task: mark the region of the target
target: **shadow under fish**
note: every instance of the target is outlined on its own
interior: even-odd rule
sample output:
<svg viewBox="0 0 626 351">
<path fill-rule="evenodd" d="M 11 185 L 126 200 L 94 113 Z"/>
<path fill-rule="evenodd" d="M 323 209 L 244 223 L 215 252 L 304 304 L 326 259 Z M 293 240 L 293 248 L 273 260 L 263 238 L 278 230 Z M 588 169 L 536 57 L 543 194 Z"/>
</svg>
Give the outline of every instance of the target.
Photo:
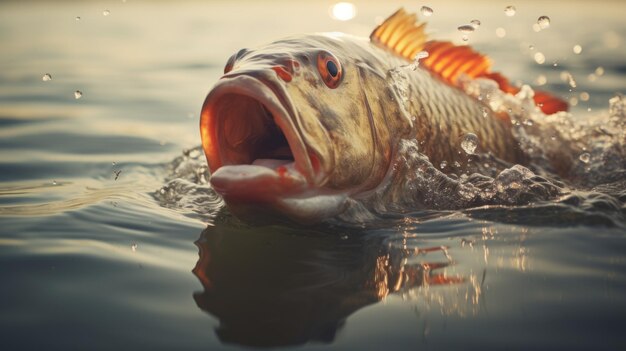
<svg viewBox="0 0 626 351">
<path fill-rule="evenodd" d="M 198 307 L 219 319 L 220 323 L 215 332 L 222 342 L 257 347 L 266 347 L 296 345 L 312 342 L 332 343 L 349 316 L 358 310 L 381 300 L 390 294 L 426 285 L 456 284 L 465 281 L 462 277 L 444 275 L 441 271 L 452 262 L 443 255 L 436 255 L 446 248 L 439 247 L 406 249 L 383 245 L 384 238 L 356 236 L 352 237 L 330 235 L 314 231 L 304 232 L 282 227 L 255 228 L 228 226 L 207 227 L 195 244 L 199 247 L 199 259 L 193 272 L 203 285 L 204 291 L 195 293 L 194 298 Z M 407 265 L 407 258 L 418 254 L 427 254 L 433 257 L 434 262 Z"/>
</svg>

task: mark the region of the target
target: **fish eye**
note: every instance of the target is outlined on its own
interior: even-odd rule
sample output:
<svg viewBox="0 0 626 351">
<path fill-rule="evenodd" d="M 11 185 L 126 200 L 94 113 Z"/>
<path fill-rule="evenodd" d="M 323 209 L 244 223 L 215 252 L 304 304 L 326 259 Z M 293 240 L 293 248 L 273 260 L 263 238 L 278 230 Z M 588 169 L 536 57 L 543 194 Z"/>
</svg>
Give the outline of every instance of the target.
<svg viewBox="0 0 626 351">
<path fill-rule="evenodd" d="M 332 89 L 336 88 L 340 84 L 342 76 L 342 69 L 340 64 L 337 58 L 329 52 L 325 51 L 322 51 L 318 54 L 317 63 L 318 70 L 322 79 L 327 86 Z"/>
</svg>

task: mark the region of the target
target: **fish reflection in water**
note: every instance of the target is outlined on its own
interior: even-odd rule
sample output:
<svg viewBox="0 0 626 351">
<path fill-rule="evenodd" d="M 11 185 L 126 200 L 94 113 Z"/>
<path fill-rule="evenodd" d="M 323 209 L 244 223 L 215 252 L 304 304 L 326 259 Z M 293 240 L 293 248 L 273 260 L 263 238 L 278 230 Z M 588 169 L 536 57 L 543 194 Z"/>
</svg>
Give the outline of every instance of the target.
<svg viewBox="0 0 626 351">
<path fill-rule="evenodd" d="M 419 287 L 434 285 L 463 284 L 467 278 L 454 275 L 447 276 L 443 269 L 453 262 L 445 254 L 445 247 L 409 248 L 404 245 L 384 245 L 386 239 L 357 236 L 347 238 L 315 232 L 294 234 L 284 227 L 269 227 L 264 230 L 221 226 L 207 228 L 196 243 L 199 249 L 199 259 L 193 272 L 203 285 L 204 291 L 195 293 L 194 298 L 199 308 L 215 316 L 221 323 L 215 332 L 222 342 L 261 347 L 295 345 L 311 342 L 332 343 L 349 316 L 360 309 L 375 303 L 396 292 L 406 292 Z M 421 263 L 408 263 L 419 254 L 426 260 Z"/>
</svg>

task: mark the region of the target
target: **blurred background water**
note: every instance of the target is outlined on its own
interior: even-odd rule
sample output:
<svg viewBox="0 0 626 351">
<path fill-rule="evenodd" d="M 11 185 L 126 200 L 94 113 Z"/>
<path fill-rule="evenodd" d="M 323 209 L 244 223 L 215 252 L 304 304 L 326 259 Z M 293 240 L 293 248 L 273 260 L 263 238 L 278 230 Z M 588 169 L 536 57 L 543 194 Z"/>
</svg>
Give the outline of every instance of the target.
<svg viewBox="0 0 626 351">
<path fill-rule="evenodd" d="M 493 58 L 495 69 L 512 78 L 559 94 L 571 101 L 574 118 L 582 120 L 606 112 L 609 98 L 624 90 L 626 75 L 626 3 L 619 1 L 496 2 L 484 1 L 435 3 L 356 1 L 356 18 L 338 22 L 329 13 L 333 1 L 247 1 L 128 1 L 0 2 L 0 278 L 0 343 L 3 349 L 229 349 L 245 347 L 299 346 L 303 349 L 453 349 L 479 347 L 517 349 L 624 349 L 626 338 L 621 330 L 626 320 L 626 244 L 624 222 L 583 225 L 562 220 L 556 223 L 501 215 L 495 222 L 460 213 L 407 216 L 378 227 L 297 229 L 275 226 L 254 228 L 214 216 L 220 200 L 181 181 L 176 184 L 176 156 L 200 162 L 198 120 L 201 103 L 232 53 L 289 35 L 334 30 L 366 36 L 378 22 L 401 6 L 416 12 L 425 4 L 434 9 L 428 27 L 435 38 L 462 41 L 456 27 L 478 18 L 483 24 L 470 36 L 470 43 Z M 551 17 L 551 28 L 537 32 L 531 27 L 542 14 Z M 184 204 L 171 205 L 167 199 L 184 196 L 186 190 L 198 193 Z M 515 5 L 516 13 L 511 18 L 503 13 L 506 5 Z M 565 70 L 577 80 L 576 89 L 571 89 Z M 168 197 L 158 196 L 167 182 Z"/>
</svg>

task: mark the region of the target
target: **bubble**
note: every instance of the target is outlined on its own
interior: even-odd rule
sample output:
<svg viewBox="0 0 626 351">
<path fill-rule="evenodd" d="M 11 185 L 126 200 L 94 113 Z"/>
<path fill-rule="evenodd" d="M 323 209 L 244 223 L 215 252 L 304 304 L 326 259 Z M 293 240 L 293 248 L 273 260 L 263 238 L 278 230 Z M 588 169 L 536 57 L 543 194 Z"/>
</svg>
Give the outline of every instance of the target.
<svg viewBox="0 0 626 351">
<path fill-rule="evenodd" d="M 471 133 L 467 133 L 463 138 L 462 143 L 461 141 L 461 146 L 466 153 L 469 154 L 473 154 L 477 147 L 478 143 L 478 138 L 475 134 Z"/>
<path fill-rule="evenodd" d="M 569 104 L 572 106 L 577 106 L 578 104 L 578 98 L 576 97 L 571 97 L 569 100 Z"/>
<path fill-rule="evenodd" d="M 528 49 L 529 47 L 529 50 L 534 50 L 535 49 L 534 45 L 530 44 L 532 45 L 529 45 Z"/>
<path fill-rule="evenodd" d="M 588 101 L 590 97 L 590 95 L 586 92 L 581 92 L 580 95 L 580 100 L 583 101 Z"/>
<path fill-rule="evenodd" d="M 579 157 L 579 160 L 584 163 L 586 164 L 589 163 L 590 159 L 591 159 L 591 155 L 590 154 L 585 152 L 586 153 L 582 153 Z"/>
<path fill-rule="evenodd" d="M 541 27 L 536 23 L 533 23 L 532 28 L 534 32 L 539 32 L 541 31 Z"/>
<path fill-rule="evenodd" d="M 43 81 L 48 81 L 52 80 L 52 76 L 48 73 L 47 73 L 43 75 L 42 80 Z"/>
<path fill-rule="evenodd" d="M 339 2 L 331 6 L 330 13 L 332 18 L 336 20 L 343 21 L 347 21 L 353 19 L 356 15 L 356 7 L 354 4 L 347 2 Z"/>
<path fill-rule="evenodd" d="M 545 57 L 543 53 L 539 52 L 538 52 L 534 54 L 534 61 L 535 59 L 536 63 L 541 64 L 545 63 L 546 58 Z"/>
<path fill-rule="evenodd" d="M 139 246 L 135 243 L 132 243 L 131 246 L 131 250 L 132 252 L 136 252 L 136 251 L 138 247 Z"/>
<path fill-rule="evenodd" d="M 76 90 L 74 93 L 74 95 L 75 99 L 79 99 L 81 98 L 83 94 L 80 90 Z"/>
<path fill-rule="evenodd" d="M 515 6 L 509 5 L 510 6 L 506 6 L 504 10 L 505 15 L 511 17 L 515 15 L 516 14 L 516 10 Z"/>
<path fill-rule="evenodd" d="M 427 6 L 422 6 L 420 10 L 422 14 L 423 15 L 427 17 L 431 16 L 433 13 L 434 12 L 433 9 Z"/>
<path fill-rule="evenodd" d="M 597 76 L 601 76 L 604 75 L 605 70 L 604 69 L 602 66 L 600 66 L 596 68 L 594 72 Z"/>
<path fill-rule="evenodd" d="M 443 169 L 447 166 L 447 162 L 446 161 L 442 161 L 440 164 L 440 168 Z"/>
<path fill-rule="evenodd" d="M 459 31 L 464 34 L 468 34 L 474 32 L 475 28 L 471 25 L 463 25 L 458 27 L 458 31 Z"/>
<path fill-rule="evenodd" d="M 108 10 L 104 10 L 103 12 L 103 16 L 108 16 L 110 15 L 110 11 Z"/>
<path fill-rule="evenodd" d="M 475 29 L 477 29 L 481 24 L 480 20 L 475 19 L 470 21 L 470 25 Z"/>
<path fill-rule="evenodd" d="M 115 166 L 116 164 L 116 162 L 112 162 L 112 166 Z"/>
<path fill-rule="evenodd" d="M 76 16 L 75 19 L 76 21 L 80 21 L 81 19 L 81 17 L 80 16 Z"/>
<path fill-rule="evenodd" d="M 506 35 L 506 30 L 504 28 L 500 27 L 496 29 L 496 36 L 499 38 L 504 38 Z"/>
<path fill-rule="evenodd" d="M 592 82 L 596 81 L 597 79 L 597 75 L 593 73 L 588 75 L 588 80 Z"/>
<path fill-rule="evenodd" d="M 582 51 L 582 47 L 579 45 L 575 45 L 573 48 L 573 52 L 576 54 L 580 54 Z"/>
<path fill-rule="evenodd" d="M 547 29 L 550 25 L 550 18 L 547 16 L 540 16 L 537 21 L 538 26 L 539 24 L 540 29 Z"/>
</svg>

